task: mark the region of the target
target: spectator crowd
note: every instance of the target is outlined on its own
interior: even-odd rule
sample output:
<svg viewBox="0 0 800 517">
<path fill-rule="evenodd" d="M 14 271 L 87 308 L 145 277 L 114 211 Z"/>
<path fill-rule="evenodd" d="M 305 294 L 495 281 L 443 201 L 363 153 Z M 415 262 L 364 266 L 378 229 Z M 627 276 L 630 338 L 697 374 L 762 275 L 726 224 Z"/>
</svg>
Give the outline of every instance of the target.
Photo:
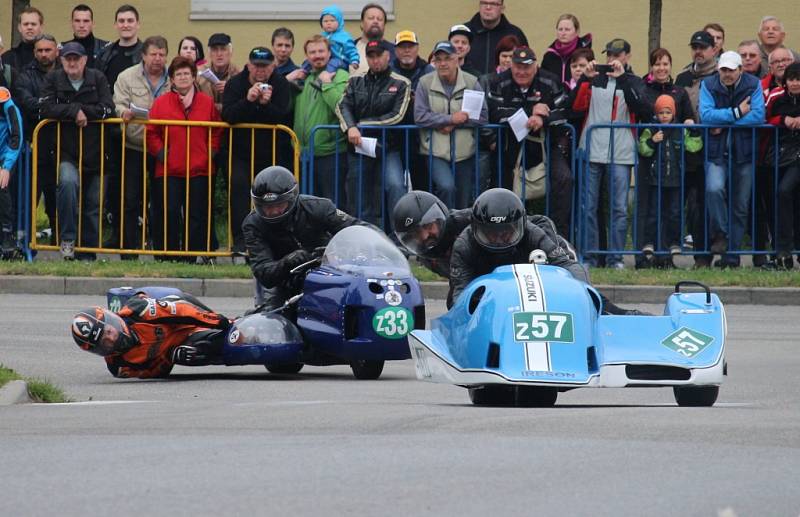
<svg viewBox="0 0 800 517">
<path fill-rule="evenodd" d="M 41 120 L 54 119 L 37 133 L 35 188 L 64 259 L 93 260 L 102 248 L 122 250 L 123 258 L 135 258 L 136 250 L 153 249 L 177 259 L 181 251 L 208 252 L 220 247 L 215 222 L 227 218 L 234 262 L 246 260 L 242 223 L 250 211 L 250 186 L 257 172 L 276 163 L 293 170 L 295 150 L 290 136 L 274 126 L 288 126 L 296 135 L 303 158 L 303 189 L 387 230 L 396 201 L 411 188 L 433 192 L 450 208 L 467 208 L 480 193 L 495 186 L 511 189 L 528 202 L 528 209 L 548 212 L 559 233 L 575 237 L 591 267 L 625 268 L 622 253 L 633 241 L 636 268 L 674 267 L 674 256 L 690 252 L 697 267 L 738 267 L 749 234 L 754 265 L 791 270 L 800 239 L 800 55 L 784 46 L 786 33 L 779 18 L 764 16 L 755 37 L 726 52 L 724 27 L 713 22 L 688 35 L 687 66 L 674 68 L 672 52 L 660 47 L 649 54 L 649 69 L 635 74 L 630 64 L 633 49 L 623 33 L 599 48 L 574 14 L 562 14 L 555 22 L 555 40 L 545 49 L 531 49 L 524 32 L 504 15 L 504 0 L 480 0 L 473 18 L 451 26 L 427 55 L 420 55 L 419 39 L 412 26 L 386 35 L 387 14 L 381 5 L 368 2 L 361 11 L 359 33 L 354 33 L 335 4 L 320 11 L 320 32 L 298 41 L 290 28 L 275 29 L 268 44 L 248 50 L 241 66 L 233 62 L 233 38 L 226 33 L 178 38 L 142 34 L 138 9 L 123 4 L 115 12 L 116 41 L 95 38 L 93 11 L 86 3 L 75 6 L 70 15 L 74 39 L 60 43 L 45 31 L 45 14 L 33 6 L 22 9 L 16 22 L 21 41 L 0 56 L 0 227 L 3 257 L 13 257 L 17 239 L 16 194 L 22 183 L 15 167 Z M 296 44 L 302 44 L 304 62 L 296 64 L 291 57 Z M 120 117 L 122 125 L 102 121 Z M 578 175 L 578 157 L 586 164 Z"/>
</svg>

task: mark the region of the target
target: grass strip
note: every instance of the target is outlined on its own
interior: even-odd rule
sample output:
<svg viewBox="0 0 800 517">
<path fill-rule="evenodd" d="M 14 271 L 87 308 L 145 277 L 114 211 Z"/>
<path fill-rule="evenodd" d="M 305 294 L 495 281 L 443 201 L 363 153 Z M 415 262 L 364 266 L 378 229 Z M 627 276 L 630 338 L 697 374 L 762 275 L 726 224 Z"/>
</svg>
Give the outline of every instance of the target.
<svg viewBox="0 0 800 517">
<path fill-rule="evenodd" d="M 13 380 L 25 380 L 27 383 L 28 392 L 30 396 L 35 402 L 50 403 L 57 403 L 70 402 L 70 400 L 60 388 L 46 380 L 31 378 L 26 378 L 20 375 L 15 371 L 0 364 L 0 387 Z"/>
</svg>

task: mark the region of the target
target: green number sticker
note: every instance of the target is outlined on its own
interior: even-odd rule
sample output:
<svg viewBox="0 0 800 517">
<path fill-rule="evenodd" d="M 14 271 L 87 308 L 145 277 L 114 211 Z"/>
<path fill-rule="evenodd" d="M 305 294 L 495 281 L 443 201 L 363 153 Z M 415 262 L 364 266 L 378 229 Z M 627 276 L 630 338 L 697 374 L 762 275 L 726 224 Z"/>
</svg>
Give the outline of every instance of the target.
<svg viewBox="0 0 800 517">
<path fill-rule="evenodd" d="M 109 309 L 113 312 L 118 312 L 121 308 L 122 304 L 120 298 L 116 296 L 113 296 L 109 305 Z"/>
<path fill-rule="evenodd" d="M 714 341 L 714 337 L 705 334 L 695 330 L 690 329 L 686 327 L 682 327 L 662 340 L 661 344 L 681 355 L 691 358 L 697 355 Z"/>
<path fill-rule="evenodd" d="M 413 315 L 408 309 L 401 307 L 387 307 L 377 312 L 373 318 L 373 328 L 379 336 L 389 339 L 403 339 L 414 327 L 414 320 Z"/>
<path fill-rule="evenodd" d="M 573 319 L 571 313 L 539 312 L 519 312 L 513 314 L 514 334 L 515 341 L 526 342 L 534 341 L 561 342 L 574 342 Z"/>
</svg>

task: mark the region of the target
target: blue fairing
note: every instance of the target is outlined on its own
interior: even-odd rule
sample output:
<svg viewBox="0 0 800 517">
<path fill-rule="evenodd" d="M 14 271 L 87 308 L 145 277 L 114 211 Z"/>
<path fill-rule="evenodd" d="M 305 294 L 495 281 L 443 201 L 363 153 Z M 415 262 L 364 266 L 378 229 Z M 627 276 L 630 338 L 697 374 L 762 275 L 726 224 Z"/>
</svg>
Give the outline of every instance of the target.
<svg viewBox="0 0 800 517">
<path fill-rule="evenodd" d="M 223 348 L 223 360 L 226 365 L 269 364 L 294 363 L 301 362 L 304 345 L 302 336 L 295 325 L 283 316 L 278 314 L 262 313 L 257 313 L 237 319 L 228 331 Z"/>
</svg>

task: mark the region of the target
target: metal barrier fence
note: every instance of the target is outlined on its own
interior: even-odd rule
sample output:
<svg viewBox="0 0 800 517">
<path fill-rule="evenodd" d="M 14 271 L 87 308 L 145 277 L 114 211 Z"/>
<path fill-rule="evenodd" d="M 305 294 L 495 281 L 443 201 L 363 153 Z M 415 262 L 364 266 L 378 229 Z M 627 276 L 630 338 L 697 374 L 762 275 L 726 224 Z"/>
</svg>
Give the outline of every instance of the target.
<svg viewBox="0 0 800 517">
<path fill-rule="evenodd" d="M 425 156 L 420 153 L 418 135 L 427 131 L 431 137 L 435 129 L 426 129 L 413 125 L 380 126 L 358 125 L 359 131 L 379 131 L 377 153 L 380 169 L 377 176 L 368 179 L 365 170 L 366 156 L 349 152 L 346 143 L 337 139 L 334 154 L 316 157 L 312 153 L 318 132 L 323 131 L 341 132 L 339 125 L 318 125 L 311 129 L 308 145 L 303 154 L 303 192 L 331 198 L 337 206 L 391 231 L 386 195 L 380 195 L 376 201 L 374 190 L 384 194 L 387 190 L 387 163 L 392 163 L 391 153 L 399 154 L 402 162 L 403 190 L 412 188 L 436 192 L 433 145 Z M 453 199 L 442 199 L 449 207 L 463 208 L 469 206 L 478 194 L 490 186 L 509 185 L 509 167 L 513 168 L 518 157 L 505 157 L 506 142 L 511 137 L 507 125 L 489 124 L 474 128 L 475 152 L 470 158 L 458 163 L 453 159 L 454 151 L 451 139 L 451 158 L 447 166 L 452 178 L 454 195 L 458 196 L 459 182 L 469 181 L 469 204 L 459 203 Z M 573 211 L 575 191 L 572 173 L 576 168 L 575 128 L 569 124 L 553 125 L 544 134 L 544 179 L 544 213 L 549 216 L 557 205 L 568 203 L 562 232 L 571 235 L 574 217 Z M 550 150 L 561 144 L 553 141 L 555 130 L 566 136 L 564 155 L 567 170 L 561 173 L 569 175 L 567 193 L 562 195 L 563 199 L 553 196 L 551 186 L 554 168 Z M 390 133 L 402 133 L 402 143 L 396 148 L 386 148 Z M 525 171 L 528 167 L 527 146 L 519 144 L 521 150 L 518 167 Z M 522 174 L 520 178 L 519 193 L 525 199 L 528 187 Z M 322 185 L 319 174 L 327 174 L 330 184 Z M 420 173 L 416 169 L 425 169 L 426 176 L 419 185 Z M 496 150 L 486 149 L 486 142 L 492 140 Z M 348 162 L 355 158 L 358 162 L 357 167 Z M 466 168 L 458 165 L 470 161 Z M 408 181 L 412 176 L 416 176 L 409 186 Z M 378 206 L 367 206 L 375 201 Z M 345 185 L 346 176 L 350 183 Z"/>
<path fill-rule="evenodd" d="M 296 178 L 300 173 L 300 148 L 297 137 L 291 128 L 281 125 L 245 124 L 230 125 L 222 122 L 211 122 L 172 120 L 132 120 L 126 124 L 122 119 L 107 119 L 102 121 L 92 121 L 88 125 L 100 125 L 99 170 L 97 246 L 83 245 L 84 179 L 84 128 L 78 128 L 78 155 L 75 167 L 78 172 L 78 196 L 76 252 L 91 253 L 112 253 L 124 255 L 194 256 L 215 257 L 232 255 L 233 233 L 230 214 L 235 203 L 250 204 L 250 199 L 232 199 L 231 190 L 233 172 L 234 130 L 250 130 L 250 154 L 248 190 L 256 171 L 255 154 L 256 131 L 270 131 L 272 135 L 272 164 L 279 163 L 279 134 L 287 134 L 291 145 L 291 162 Z M 168 177 L 175 177 L 168 169 L 170 147 L 168 130 L 164 132 L 164 143 L 161 198 L 163 241 L 148 247 L 148 195 L 157 171 L 148 169 L 147 126 L 186 127 L 183 210 L 179 207 L 168 206 Z M 61 239 L 58 221 L 49 221 L 55 236 L 55 245 L 38 242 L 36 222 L 38 206 L 37 183 L 39 176 L 39 145 L 55 145 L 55 175 L 58 184 L 62 161 L 62 124 L 73 124 L 70 122 L 47 119 L 40 122 L 34 130 L 32 138 L 32 153 L 31 182 L 26 190 L 28 202 L 22 212 L 29 224 L 25 231 L 30 250 L 58 250 Z M 207 128 L 207 143 L 206 172 L 208 193 L 205 197 L 205 249 L 189 249 L 189 223 L 191 210 L 191 127 Z M 137 214 L 141 223 L 139 246 L 125 246 L 125 196 L 126 174 L 134 174 L 126 169 L 126 153 L 139 152 L 126 146 L 128 124 L 144 125 L 141 183 L 141 213 Z M 113 222 L 119 236 L 119 247 L 103 247 L 104 222 L 103 210 L 107 187 L 108 167 L 118 167 L 120 180 L 119 209 L 119 221 Z M 213 222 L 214 196 L 214 179 L 219 168 L 227 169 L 227 249 L 213 249 L 215 241 Z M 120 126 L 119 155 L 112 160 L 107 157 L 109 135 L 105 127 Z M 182 246 L 178 249 L 168 246 L 168 228 L 182 217 Z M 213 130 L 227 133 L 227 138 L 220 137 L 221 146 L 228 154 L 215 162 L 211 143 Z M 52 123 L 56 126 L 55 143 L 40 143 L 39 137 L 43 129 Z M 172 208 L 177 209 L 177 219 L 171 222 L 170 217 L 176 215 Z"/>
<path fill-rule="evenodd" d="M 681 254 L 710 255 L 714 239 L 707 200 L 706 178 L 709 160 L 709 137 L 718 130 L 726 131 L 724 146 L 730 151 L 734 132 L 729 129 L 750 132 L 751 142 L 749 151 L 752 157 L 745 165 L 751 169 L 746 177 L 736 178 L 733 170 L 742 163 L 734 163 L 734 152 L 725 152 L 726 177 L 722 192 L 726 206 L 727 226 L 722 228 L 730 240 L 735 218 L 741 220 L 741 213 L 736 214 L 735 200 L 739 180 L 748 185 L 749 225 L 736 231 L 746 232 L 751 238 L 751 249 L 745 249 L 741 234 L 734 234 L 734 247 L 724 253 L 736 257 L 745 254 L 757 256 L 774 253 L 768 246 L 782 224 L 793 224 L 791 217 L 782 223 L 777 201 L 780 172 L 778 150 L 767 158 L 768 142 L 778 142 L 781 128 L 770 125 L 746 126 L 726 126 L 670 124 L 628 124 L 617 123 L 593 125 L 585 129 L 586 150 L 579 150 L 579 208 L 577 249 L 581 257 L 607 255 L 643 255 L 642 247 L 650 243 L 642 242 L 641 217 L 648 201 L 643 193 L 644 187 L 653 187 L 656 203 L 656 236 L 654 246 L 656 255 L 667 255 L 671 253 L 663 243 L 663 218 L 676 216 L 663 213 L 662 200 L 667 187 L 662 184 L 662 175 L 658 173 L 656 185 L 642 185 L 645 175 L 640 169 L 642 160 L 638 151 L 639 138 L 643 130 L 675 129 L 681 131 L 680 150 L 679 223 Z M 592 151 L 591 147 L 593 132 L 609 129 L 608 166 L 621 165 L 629 167 L 634 176 L 632 208 L 628 194 L 625 199 L 626 210 L 632 209 L 631 225 L 632 245 L 599 247 L 596 236 L 589 235 L 597 229 L 589 220 L 591 206 L 600 206 L 600 202 L 589 199 L 589 186 Z M 634 143 L 633 164 L 617 164 L 614 160 L 618 137 L 614 137 L 614 131 L 631 131 Z M 682 133 L 685 128 L 702 135 L 703 149 L 693 159 L 686 150 Z M 620 220 L 615 220 L 613 194 L 609 194 L 607 209 L 609 242 Z M 656 170 L 661 171 L 664 164 L 663 145 L 657 147 L 654 157 Z M 605 171 L 609 178 L 607 192 L 615 193 L 615 174 Z M 690 168 L 695 177 L 687 177 L 687 158 L 695 163 Z M 685 245 L 689 233 L 694 231 L 692 249 Z M 693 202 L 700 214 L 686 208 L 688 202 Z M 625 180 L 630 181 L 630 173 Z"/>
</svg>

